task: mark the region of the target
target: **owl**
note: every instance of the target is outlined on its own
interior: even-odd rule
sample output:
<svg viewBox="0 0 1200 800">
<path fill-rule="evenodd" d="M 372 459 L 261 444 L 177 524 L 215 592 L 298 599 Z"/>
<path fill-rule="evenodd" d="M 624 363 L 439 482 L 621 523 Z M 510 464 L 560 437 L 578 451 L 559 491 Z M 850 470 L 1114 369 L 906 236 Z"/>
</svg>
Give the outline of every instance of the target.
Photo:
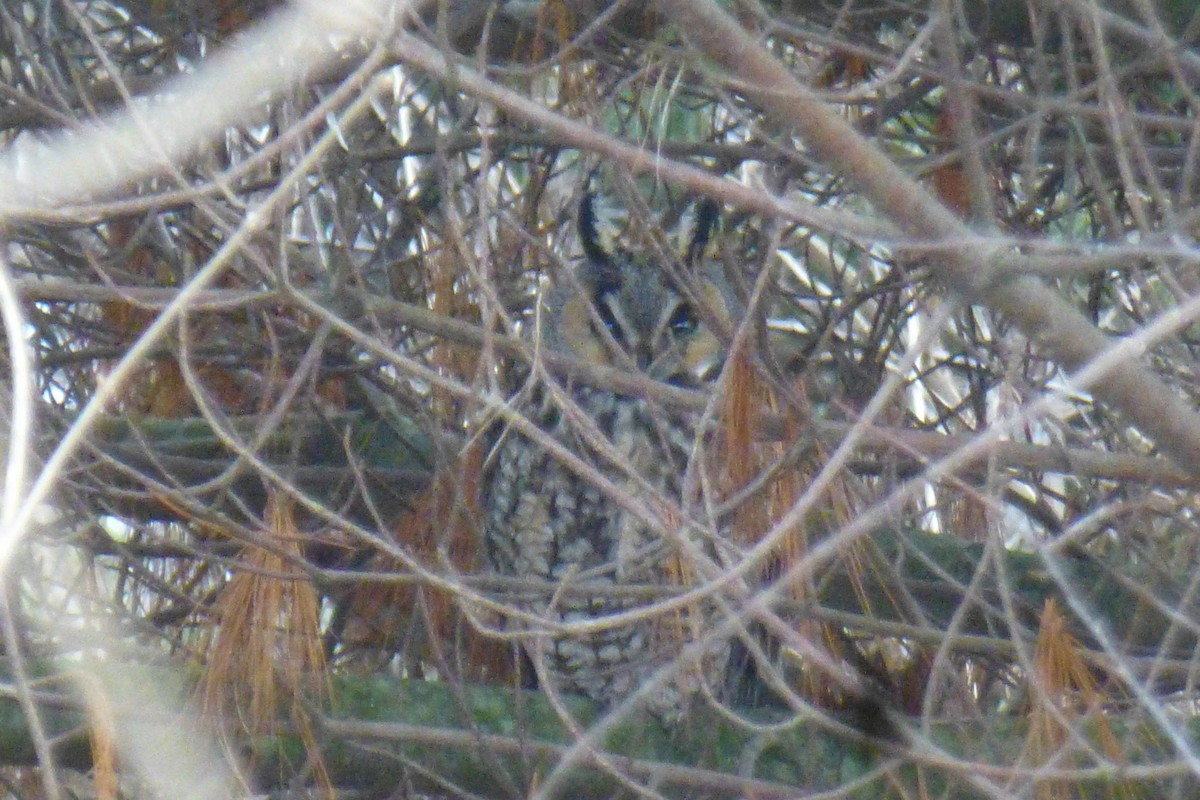
<svg viewBox="0 0 1200 800">
<path fill-rule="evenodd" d="M 689 550 L 720 561 L 722 536 L 709 526 L 679 519 L 679 510 L 697 505 L 681 495 L 698 436 L 695 415 L 601 387 L 566 381 L 555 386 L 536 385 L 519 395 L 522 413 L 546 435 L 531 438 L 510 427 L 501 433 L 491 451 L 483 485 L 485 549 L 496 574 L 530 581 L 530 589 L 507 601 L 527 613 L 509 620 L 508 627 L 528 634 L 522 642 L 541 679 L 560 691 L 585 695 L 605 706 L 621 701 L 683 650 L 711 621 L 706 607 L 656 614 L 644 588 L 689 583 Z M 543 348 L 593 363 L 621 368 L 676 386 L 697 387 L 717 377 L 723 357 L 721 341 L 702 320 L 719 320 L 730 329 L 736 307 L 718 275 L 702 275 L 701 255 L 716 223 L 716 205 L 702 202 L 682 264 L 689 273 L 690 298 L 677 289 L 660 263 L 602 243 L 590 194 L 579 205 L 577 225 L 583 257 L 573 277 L 545 293 L 536 330 Z M 729 646 L 716 643 L 699 660 L 700 668 L 676 676 L 650 697 L 650 706 L 671 714 L 702 680 L 719 681 Z M 664 519 L 673 536 L 666 536 L 630 500 Z M 579 458 L 569 460 L 546 446 L 547 438 Z M 607 620 L 615 614 L 640 611 L 635 621 Z"/>
</svg>

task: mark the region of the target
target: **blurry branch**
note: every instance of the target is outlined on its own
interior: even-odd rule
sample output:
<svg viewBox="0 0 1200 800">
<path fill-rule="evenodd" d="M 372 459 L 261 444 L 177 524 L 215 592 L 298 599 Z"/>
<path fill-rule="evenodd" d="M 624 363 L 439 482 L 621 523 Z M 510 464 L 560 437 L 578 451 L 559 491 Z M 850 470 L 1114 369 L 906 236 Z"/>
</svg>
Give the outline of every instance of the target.
<svg viewBox="0 0 1200 800">
<path fill-rule="evenodd" d="M 1083 14 L 1097 14 L 1109 31 L 1142 44 L 1166 45 L 1152 35 L 1142 23 L 1144 9 L 1152 8 L 1159 13 L 1159 20 L 1168 35 L 1177 37 L 1183 34 L 1195 11 L 1194 0 L 1160 0 L 1152 5 L 1134 0 L 1067 0 L 1066 5 Z M 961 4 L 971 33 L 984 46 L 1005 45 L 1027 48 L 1035 42 L 1030 26 L 1030 0 L 976 0 Z M 866 11 L 853 12 L 839 16 L 840 23 L 862 35 L 872 35 L 880 24 L 898 26 L 909 20 L 923 22 L 926 15 L 915 13 L 913 8 L 901 3 L 881 4 Z M 792 0 L 785 5 L 789 13 L 818 20 L 832 13 L 830 0 Z M 776 10 L 782 4 L 768 0 L 763 5 Z M 931 1 L 923 4 L 928 10 L 940 4 Z"/>
<path fill-rule="evenodd" d="M 376 38 L 389 29 L 382 15 L 384 2 L 356 0 L 337 4 L 301 3 L 268 17 L 236 42 L 205 61 L 201 70 L 160 84 L 157 77 L 133 76 L 120 86 L 102 83 L 92 87 L 99 107 L 126 95 L 162 92 L 155 104 L 152 147 L 143 147 L 148 122 L 129 111 L 117 114 L 101 125 L 81 125 L 40 152 L 0 159 L 0 209 L 6 217 L 75 202 L 82 196 L 102 196 L 141 176 L 152 175 L 181 162 L 200 145 L 242 121 L 247 112 L 291 82 L 336 79 L 345 76 L 345 51 L 328 45 L 334 36 Z M 495 18 L 514 20 L 522 25 L 547 23 L 536 16 L 539 3 L 505 2 L 493 13 L 493 3 L 480 0 L 456 0 L 445 17 L 452 41 L 467 42 Z M 970 14 L 970 21 L 985 22 L 1001 41 L 1023 42 L 1028 33 L 1020 28 L 1028 21 L 1025 0 L 1004 0 L 993 3 L 967 4 L 990 9 L 986 22 Z M 1144 45 L 1161 45 L 1161 39 L 1122 15 L 1099 12 L 1109 28 Z M 639 7 L 604 17 L 606 25 L 644 32 L 654 14 Z M 573 0 L 562 5 L 581 26 L 592 23 L 609 5 L 597 0 Z M 878 14 L 847 17 L 849 25 L 859 18 L 873 33 L 881 22 L 899 23 L 914 13 L 904 9 L 881 18 Z M 788 4 L 791 10 L 825 17 L 829 4 L 821 0 Z M 1170 21 L 1185 20 L 1189 2 L 1178 0 L 1167 4 Z M 98 168 L 106 154 L 121 171 L 103 174 Z M 1129 2 L 1112 0 L 1104 5 L 1126 12 Z M 403 19 L 403 6 L 426 5 L 408 2 L 393 10 L 394 18 Z M 765 213 L 782 213 L 778 207 L 758 208 Z M 411 55 L 409 44 L 401 46 L 400 55 Z M 1189 51 L 1181 50 L 1178 57 L 1196 59 Z M 1072 7 L 1088 7 L 1079 0 L 1071 0 Z M 431 9 L 426 18 L 432 24 L 437 16 Z M 196 107 L 205 108 L 205 114 L 197 118 Z M 57 116 L 54 122 L 65 125 L 67 121 Z M 508 42 L 530 41 L 517 36 Z"/>
<path fill-rule="evenodd" d="M 1135 45 L 1149 53 L 1160 53 L 1165 61 L 1169 59 L 1180 65 L 1192 80 L 1200 79 L 1200 53 L 1196 49 L 1194 21 L 1197 10 L 1194 0 L 1160 0 L 1152 5 L 1134 0 L 1105 0 L 1098 4 L 1085 0 L 1065 0 L 1065 5 L 1084 21 L 1094 16 L 1101 24 L 1106 34 L 1127 45 Z M 1155 27 L 1142 24 L 1143 13 L 1147 8 L 1160 13 Z M 1026 0 L 1004 0 L 1006 5 L 1023 5 Z M 1185 42 L 1179 38 L 1190 29 L 1192 40 Z M 1163 26 L 1161 32 L 1157 29 L 1157 25 Z"/>
<path fill-rule="evenodd" d="M 8 219 L 8 214 L 106 195 L 144 177 L 171 172 L 205 143 L 219 138 L 225 130 L 244 121 L 248 113 L 288 85 L 298 81 L 341 55 L 332 42 L 336 38 L 375 37 L 389 30 L 383 7 L 390 5 L 376 0 L 346 0 L 335 4 L 316 2 L 297 3 L 266 19 L 233 47 L 217 52 L 198 72 L 186 74 L 170 82 L 161 102 L 155 104 L 151 121 L 143 111 L 128 110 L 99 124 L 85 126 L 55 138 L 35 153 L 17 153 L 11 146 L 0 158 L 0 218 Z M 350 80 L 342 89 L 353 92 L 362 87 Z"/>
<path fill-rule="evenodd" d="M 490 61 L 526 61 L 540 53 L 546 60 L 563 58 L 563 49 L 578 47 L 593 40 L 628 42 L 653 38 L 670 19 L 650 3 L 624 2 L 613 9 L 611 0 L 561 0 L 551 3 L 534 0 L 449 0 L 444 16 L 431 9 L 423 17 L 430 27 L 438 27 L 457 51 L 474 52 L 486 39 Z M 901 29 L 908 25 L 922 26 L 939 4 L 933 1 L 860 4 L 852 7 L 832 0 L 766 0 L 758 5 L 772 18 L 793 24 L 801 20 L 819 30 L 837 20 L 837 35 L 849 43 L 874 40 L 881 25 Z M 1036 40 L 1030 25 L 1029 0 L 973 0 L 962 4 L 969 31 L 981 47 L 1031 47 Z M 1098 14 L 1105 28 L 1123 41 L 1156 48 L 1175 47 L 1175 41 L 1163 41 L 1143 24 L 1142 5 L 1135 0 L 1069 0 L 1068 5 L 1079 13 Z M 1193 0 L 1162 0 L 1154 5 L 1168 37 L 1183 34 L 1194 10 Z M 1197 69 L 1200 59 L 1184 50 L 1182 56 L 1189 69 Z M 571 41 L 561 42 L 562 19 L 570 20 Z M 1048 42 L 1054 43 L 1054 31 L 1049 31 Z"/>
<path fill-rule="evenodd" d="M 335 715 L 320 722 L 325 758 L 335 785 L 344 789 L 395 786 L 407 779 L 429 789 L 457 785 L 488 797 L 511 796 L 512 787 L 528 785 L 536 773 L 550 768 L 569 745 L 571 736 L 547 701 L 538 694 L 495 687 L 456 687 L 450 684 L 344 676 L 336 681 Z M 674 790 L 707 788 L 729 797 L 748 791 L 763 797 L 793 797 L 796 785 L 837 785 L 849 761 L 861 760 L 866 754 L 813 722 L 789 726 L 766 742 L 761 735 L 704 711 L 704 723 L 669 730 L 649 716 L 629 721 L 612 734 L 607 755 L 632 775 L 657 779 Z M 290 735 L 284 722 L 282 734 L 251 742 L 258 790 L 281 789 L 303 774 L 305 760 L 298 736 Z M 72 699 L 43 694 L 63 767 L 86 771 L 91 765 L 82 713 Z M 0 765 L 35 764 L 23 718 L 14 700 L 0 700 Z M 575 798 L 609 797 L 617 787 L 612 778 L 594 768 L 597 754 L 566 780 Z M 597 713 L 588 701 L 571 700 L 569 710 L 585 723 Z M 144 727 L 173 726 L 177 720 L 140 720 Z M 146 717 L 143 709 L 117 709 L 119 714 Z M 153 679 L 154 670 L 139 668 L 143 679 Z"/>
<path fill-rule="evenodd" d="M 676 22 L 700 50 L 724 68 L 741 89 L 782 126 L 796 131 L 817 155 L 845 174 L 885 216 L 914 239 L 953 246 L 929 262 L 935 277 L 972 302 L 984 303 L 1007 315 L 1052 358 L 1076 373 L 1089 372 L 1084 386 L 1122 412 L 1185 470 L 1200 473 L 1200 416 L 1139 360 L 1117 356 L 1115 343 L 1097 330 L 1079 311 L 1041 281 L 1031 277 L 999 279 L 1000 264 L 1021 264 L 1021 255 L 977 235 L 954 214 L 819 99 L 712 0 L 662 0 Z M 1183 314 L 1174 324 L 1187 324 Z"/>
<path fill-rule="evenodd" d="M 177 518 L 180 508 L 193 508 L 193 516 L 211 503 L 194 504 L 189 496 L 196 485 L 222 476 L 222 484 L 204 490 L 226 492 L 237 497 L 250 509 L 260 509 L 266 492 L 262 480 L 247 467 L 226 474 L 236 460 L 206 422 L 194 419 L 156 420 L 150 418 L 136 424 L 115 420 L 102 420 L 92 443 L 103 457 L 84 472 L 102 486 L 126 487 L 130 493 L 116 492 L 111 507 L 141 519 Z M 294 416 L 275 444 L 266 443 L 268 451 L 319 454 L 316 458 L 293 466 L 278 465 L 295 487 L 322 500 L 329 508 L 340 508 L 359 524 L 370 523 L 369 516 L 330 499 L 345 488 L 345 467 L 352 459 L 361 469 L 367 484 L 358 488 L 373 496 L 379 490 L 392 499 L 376 503 L 377 508 L 393 511 L 403 508 L 428 477 L 432 458 L 427 443 L 412 451 L 413 437 L 402 447 L 389 438 L 369 434 L 381 421 L 368 409 L 361 409 L 340 420 L 330 417 L 319 420 Z M 1135 480 L 1160 485 L 1192 485 L 1190 477 L 1160 460 L 1120 454 L 997 441 L 959 472 L 970 475 L 986 456 L 996 465 L 1123 481 Z M 881 428 L 865 428 L 856 467 L 870 472 L 872 457 L 904 456 L 899 468 L 918 472 L 924 462 L 957 452 L 971 444 L 975 437 Z M 487 338 L 478 326 L 439 315 L 425 308 L 360 293 L 320 299 L 323 304 L 343 308 L 349 301 L 354 319 L 366 313 L 447 339 L 478 346 Z M 703 409 L 706 396 L 661 384 L 642 377 L 557 356 L 545 356 L 548 366 L 587 382 L 651 398 L 680 408 Z M 840 441 L 852 430 L 848 424 L 815 419 L 811 426 L 817 438 L 832 444 Z M 255 294 L 214 289 L 203 301 L 219 309 L 226 303 L 255 302 Z M 497 350 L 514 357 L 527 357 L 526 343 L 493 336 Z M 229 422 L 245 441 L 260 421 L 255 416 Z M 176 295 L 174 290 L 143 290 L 142 300 L 156 304 Z M 784 430 L 784 420 L 769 418 L 763 427 L 769 432 Z M 398 419 L 382 430 L 389 433 L 395 423 L 416 430 L 412 419 Z M 175 499 L 174 505 L 162 502 L 164 489 Z M 369 441 L 376 446 L 369 452 L 355 444 Z M 283 296 L 265 292 L 261 296 L 278 302 Z M 337 457 L 337 463 L 324 463 L 331 454 Z M 413 451 L 408 463 L 396 464 Z M 395 446 L 380 448 L 381 440 Z"/>
<path fill-rule="evenodd" d="M 113 510 L 138 520 L 177 519 L 185 508 L 196 517 L 226 506 L 231 514 L 241 507 L 260 514 L 272 488 L 251 465 L 240 461 L 206 420 L 198 418 L 130 420 L 107 418 L 97 421 L 91 443 L 99 458 L 81 457 L 88 486 L 92 485 Z M 412 421 L 376 409 L 364 408 L 321 416 L 289 413 L 283 426 L 261 445 L 259 455 L 272 470 L 287 477 L 289 485 L 359 524 L 394 523 L 428 482 L 434 464 L 431 442 Z M 260 416 L 229 419 L 230 431 L 242 441 L 252 441 L 263 422 Z"/>
<path fill-rule="evenodd" d="M 1004 568 L 998 568 L 982 544 L 968 543 L 953 535 L 932 534 L 915 530 L 882 530 L 852 558 L 842 559 L 820 580 L 817 601 L 790 610 L 798 615 L 840 612 L 839 624 L 887 635 L 944 643 L 949 636 L 951 650 L 1007 660 L 1014 656 L 1012 640 L 1034 631 L 1046 599 L 1062 599 L 1062 587 L 1049 575 L 1042 555 L 1016 550 L 999 552 Z M 1176 689 L 1187 677 L 1186 661 L 1200 641 L 1200 626 L 1182 620 L 1195 618 L 1197 600 L 1188 595 L 1189 574 L 1183 569 L 1154 571 L 1154 567 L 1111 564 L 1077 549 L 1054 557 L 1067 576 L 1070 587 L 1093 609 L 1095 620 L 1070 619 L 1071 632 L 1087 648 L 1086 655 L 1101 669 L 1113 663 L 1100 646 L 1090 625 L 1098 620 L 1125 648 L 1122 658 L 1148 657 L 1132 669 L 1159 682 L 1155 690 Z M 920 624 L 908 619 L 911 607 L 922 609 Z M 1011 591 L 1011 608 L 1001 599 Z"/>
<path fill-rule="evenodd" d="M 397 409 L 390 412 L 369 405 L 318 420 L 293 413 L 273 444 L 265 443 L 267 453 L 301 458 L 293 466 L 279 465 L 298 489 L 326 500 L 329 507 L 338 509 L 347 500 L 346 466 L 353 462 L 363 469 L 364 491 L 390 513 L 398 513 L 425 484 L 435 465 L 435 446 L 420 430 L 420 423 Z M 150 486 L 175 489 L 173 496 L 221 477 L 221 483 L 204 489 L 240 498 L 250 509 L 261 509 L 267 486 L 247 464 L 230 474 L 236 459 L 206 421 L 194 419 L 162 420 L 147 418 L 136 424 L 112 419 L 101 421 L 91 443 L 100 459 L 86 458 L 88 482 L 125 488 L 119 508 L 140 519 L 177 518 L 178 511 L 151 492 L 140 498 L 133 490 Z M 1154 486 L 1195 486 L 1195 478 L 1161 459 L 1083 449 L 997 440 L 958 470 L 960 475 L 971 475 L 987 461 L 993 466 L 1073 475 L 1082 478 L 1143 482 Z M 359 291 L 345 291 L 341 295 L 310 298 L 325 308 L 338 308 L 341 319 L 354 320 L 368 317 L 418 330 L 444 340 L 480 347 L 486 340 L 507 357 L 529 358 L 528 343 L 485 332 L 474 324 L 440 315 L 426 308 Z M 859 429 L 862 438 L 856 464 L 860 471 L 871 472 L 871 459 L 900 459 L 900 469 L 916 472 L 926 463 L 963 450 L 977 438 L 970 434 L 951 435 L 882 427 Z M 709 402 L 705 394 L 655 382 L 648 377 L 555 354 L 540 354 L 547 367 L 580 381 L 651 399 L 669 406 L 699 411 Z M 286 293 L 210 290 L 199 297 L 194 311 L 217 311 L 240 305 L 286 303 Z M 852 431 L 851 424 L 815 418 L 808 421 L 814 438 L 834 446 Z M 175 290 L 121 288 L 119 296 L 156 306 L 176 296 Z M 60 287 L 75 301 L 93 301 L 110 296 L 115 290 L 104 287 Z M 232 429 L 248 442 L 260 418 L 231 419 Z M 767 413 L 758 429 L 782 437 L 786 419 Z M 368 521 L 367 511 L 354 502 L 346 513 L 360 523 Z M 453 435 L 442 444 L 449 453 L 459 449 Z"/>
<path fill-rule="evenodd" d="M 0 110 L 0 131 L 52 128 L 80 129 L 83 124 L 57 109 L 36 101 L 28 94 L 5 87 L 0 87 L 0 91 L 12 104 Z M 160 75 L 131 75 L 122 77 L 120 84 L 110 81 L 96 82 L 85 86 L 87 105 L 102 111 L 118 106 L 123 97 L 123 91 L 135 96 L 151 95 L 161 88 L 167 79 Z"/>
<path fill-rule="evenodd" d="M 941 252 L 931 263 L 936 276 L 956 291 L 1007 314 L 1052 357 L 1071 370 L 1091 369 L 1087 385 L 1097 396 L 1119 408 L 1185 470 L 1200 469 L 1200 416 L 1139 361 L 1115 356 L 1112 341 L 1095 329 L 1078 311 L 1035 277 L 1011 278 L 1024 271 L 1022 256 L 1011 248 L 977 235 L 899 168 L 853 130 L 849 124 L 821 104 L 788 70 L 774 60 L 714 3 L 675 2 L 682 28 L 695 31 L 715 59 L 744 81 L 744 90 L 786 126 L 804 132 L 815 152 L 848 173 L 894 222 L 929 249 L 928 242 Z M 622 142 L 555 113 L 458 65 L 451 66 L 440 52 L 402 33 L 395 44 L 402 58 L 557 134 L 572 143 L 618 160 L 635 174 L 649 171 L 739 207 L 825 229 L 837 230 L 848 238 L 863 240 L 869 226 L 863 219 L 778 200 L 765 192 L 722 179 Z M 898 237 L 892 233 L 873 240 L 895 242 Z"/>
<path fill-rule="evenodd" d="M 75 453 L 84 437 L 123 384 L 135 374 L 143 359 L 166 335 L 169 329 L 185 311 L 192 294 L 206 289 L 248 245 L 269 221 L 269 216 L 290 194 L 297 176 L 307 174 L 339 140 L 337 130 L 328 130 L 300 158 L 281 182 L 237 227 L 231 227 L 224 242 L 190 280 L 171 304 L 148 325 L 129 349 L 107 374 L 107 379 L 82 407 L 71 426 L 47 460 L 19 511 L 21 519 L 28 519 L 48 494 L 67 458 Z M 82 151 L 61 143 L 53 149 L 71 163 L 54 165 L 80 171 L 75 182 L 87 184 L 85 178 L 100 184 L 109 184 L 109 178 L 85 166 L 83 159 L 93 163 L 112 153 L 102 148 L 88 156 Z M 130 148 L 145 120 L 134 117 L 115 127 L 79 137 L 78 147 L 99 146 L 104 139 Z M 345 112 L 348 121 L 368 108 L 375 94 L 358 92 L 362 87 L 353 80 L 339 88 L 352 100 Z M 264 70 L 270 73 L 268 59 L 256 58 L 257 71 L 245 77 L 252 87 L 256 78 L 265 80 Z M 160 162 L 165 153 L 157 140 L 143 145 Z M 171 143 L 181 153 L 189 140 L 189 136 L 181 135 Z M 134 172 L 145 169 L 150 163 L 142 158 L 130 164 Z M 360 67 L 367 75 L 376 64 L 369 61 Z M 242 448 L 238 454 L 253 461 L 252 454 Z M 15 185 L 16 195 L 27 189 L 28 185 Z M 61 192 L 64 186 L 55 179 L 50 182 Z M 303 52 L 302 47 L 291 52 L 292 57 Z M 215 76 L 204 73 L 203 80 L 210 80 Z M 321 20 L 307 20 L 314 26 Z M 49 200 L 57 196 L 51 191 Z M 226 444 L 237 444 L 227 439 Z"/>
<path fill-rule="evenodd" d="M 408 64 L 428 72 L 463 91 L 490 102 L 537 127 L 554 135 L 561 143 L 585 149 L 616 160 L 635 174 L 653 173 L 662 179 L 678 183 L 694 191 L 707 194 L 732 206 L 774 217 L 784 218 L 816 229 L 836 231 L 842 237 L 868 246 L 897 240 L 897 230 L 885 222 L 843 209 L 820 207 L 814 204 L 780 199 L 759 188 L 721 177 L 689 164 L 665 158 L 660 153 L 614 137 L 590 124 L 567 117 L 448 58 L 444 53 L 413 36 L 402 32 L 395 39 L 392 46 L 398 58 Z"/>
<path fill-rule="evenodd" d="M 975 459 L 960 467 L 959 474 L 972 474 L 977 467 L 981 473 L 987 460 L 987 466 L 1027 470 L 1122 482 L 1134 481 L 1161 487 L 1200 487 L 1200 478 L 1161 459 L 1060 446 L 1040 445 L 1010 441 L 996 441 Z M 862 446 L 867 454 L 910 457 L 914 470 L 925 462 L 941 459 L 961 451 L 974 442 L 975 436 L 968 434 L 944 434 L 872 426 L 864 428 L 845 423 L 816 420 L 812 423 L 820 440 L 833 445 L 843 440 L 852 430 L 861 437 Z"/>
<path fill-rule="evenodd" d="M 73 201 L 50 208 L 36 207 L 10 210 L 5 217 L 14 225 L 29 224 L 51 227 L 72 227 L 125 216 L 182 209 L 201 201 L 231 194 L 248 195 L 273 187 L 279 179 L 267 169 L 287 139 L 271 141 L 252 156 L 194 186 L 143 192 L 133 196 L 86 202 Z M 479 149 L 482 138 L 477 132 L 412 138 L 403 145 L 357 149 L 339 154 L 331 160 L 331 168 L 356 169 L 369 162 L 390 162 L 422 156 L 470 152 Z M 655 146 L 659 153 L 675 157 L 709 157 L 725 164 L 735 164 L 747 160 L 763 160 L 775 157 L 774 151 L 763 145 L 681 142 L 662 142 Z M 493 147 L 552 147 L 561 144 L 556 137 L 542 133 L 516 131 L 492 133 L 487 139 Z M 295 123 L 291 131 L 296 135 L 325 126 L 325 114 L 308 115 L 303 123 Z M 63 283 L 47 282 L 42 289 L 34 282 L 27 282 L 30 291 L 44 293 L 52 300 L 55 287 L 67 292 Z"/>
<path fill-rule="evenodd" d="M 46 280 L 26 278 L 16 281 L 21 296 L 28 301 L 70 302 L 75 303 L 102 303 L 123 301 L 143 310 L 161 310 L 170 304 L 180 293 L 180 289 L 143 286 L 88 284 L 72 280 Z M 277 307 L 283 301 L 284 293 L 272 290 L 240 289 L 206 289 L 193 294 L 188 306 L 189 313 L 222 312 L 243 308 Z"/>
<path fill-rule="evenodd" d="M 1196 486 L 1196 477 L 1160 459 L 1100 452 L 1078 448 L 1055 447 L 1005 441 L 996 443 L 979 458 L 995 458 L 1000 465 L 1118 480 L 1135 480 L 1163 486 Z M 440 315 L 426 308 L 387 298 L 353 292 L 369 313 L 383 319 L 415 328 L 448 340 L 481 347 L 486 339 L 506 356 L 527 357 L 528 344 L 498 335 L 487 336 L 477 325 Z M 655 381 L 647 377 L 557 354 L 541 353 L 539 357 L 550 368 L 584 382 L 627 393 L 650 398 L 669 406 L 703 411 L 709 401 L 704 394 Z M 862 431 L 864 444 L 881 452 L 908 454 L 916 458 L 932 460 L 957 452 L 975 438 L 968 434 L 951 435 L 885 428 L 869 427 Z M 822 440 L 834 443 L 841 440 L 851 429 L 849 424 L 813 419 L 813 424 Z M 763 428 L 782 434 L 784 421 L 770 415 Z"/>
<path fill-rule="evenodd" d="M 511 797 L 513 790 L 530 787 L 560 760 L 572 738 L 547 701 L 537 694 L 496 687 L 464 687 L 451 684 L 346 676 L 335 681 L 334 714 L 318 721 L 323 754 L 334 785 L 341 789 L 373 790 L 408 783 L 427 791 L 455 788 L 486 797 Z M 561 782 L 567 797 L 586 799 L 611 797 L 620 785 L 597 763 L 602 758 L 626 775 L 653 782 L 667 796 L 787 798 L 796 796 L 797 789 L 843 791 L 846 781 L 857 779 L 875 797 L 898 778 L 882 768 L 896 747 L 888 742 L 866 743 L 834 724 L 816 719 L 760 728 L 754 723 L 771 723 L 771 715 L 752 711 L 745 718 L 748 723 L 701 708 L 685 724 L 668 729 L 650 717 L 639 716 L 623 723 L 609 736 L 602 751 L 593 752 Z M 996 778 L 1018 777 L 1005 768 L 980 764 L 980 741 L 986 741 L 992 757 L 1014 759 L 1024 743 L 1027 729 L 1015 720 L 988 719 L 930 726 L 930 734 L 945 756 L 924 763 L 923 785 L 942 796 L 958 783 L 960 769 L 979 769 Z M 248 743 L 255 765 L 255 789 L 265 791 L 284 788 L 303 775 L 306 761 L 299 740 L 283 722 L 280 733 Z M 1161 764 L 1170 755 L 1155 744 L 1153 732 L 1131 723 L 1122 773 L 1153 797 L 1162 782 L 1178 773 Z M 74 710 L 71 699 L 48 697 L 61 766 L 85 771 L 90 765 L 82 712 Z M 0 764 L 32 764 L 23 720 L 13 700 L 0 700 Z M 1039 772 L 1041 779 L 1056 776 L 1101 786 L 1112 780 L 1111 765 L 1085 763 Z M 139 724 L 149 732 L 159 725 L 168 731 L 178 720 L 149 718 L 145 709 L 117 708 L 118 718 L 141 717 Z M 567 707 L 585 725 L 597 714 L 587 701 L 571 701 Z M 153 670 L 139 668 L 143 679 L 153 679 Z M 903 781 L 916 780 L 908 766 Z M 946 796 L 965 797 L 960 787 Z"/>
</svg>

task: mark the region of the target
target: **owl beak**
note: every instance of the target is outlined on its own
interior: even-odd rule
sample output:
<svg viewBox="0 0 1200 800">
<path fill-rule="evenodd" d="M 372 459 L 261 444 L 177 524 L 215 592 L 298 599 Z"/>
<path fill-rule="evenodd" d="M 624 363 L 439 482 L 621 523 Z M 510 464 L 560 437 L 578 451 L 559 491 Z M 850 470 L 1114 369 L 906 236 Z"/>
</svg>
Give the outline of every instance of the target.
<svg viewBox="0 0 1200 800">
<path fill-rule="evenodd" d="M 636 348 L 635 358 L 638 368 L 642 371 L 653 376 L 658 372 L 662 371 L 660 363 L 669 358 L 670 354 L 662 356 L 655 360 L 649 346 L 643 345 Z"/>
<path fill-rule="evenodd" d="M 654 379 L 678 386 L 693 387 L 701 385 L 714 379 L 719 373 L 724 364 L 724 352 L 716 338 L 704 331 L 685 346 L 673 349 L 663 354 L 645 369 L 646 373 Z"/>
<path fill-rule="evenodd" d="M 711 331 L 703 330 L 688 343 L 684 356 L 684 364 L 688 372 L 696 383 L 706 383 L 716 378 L 724 364 L 726 354 L 720 341 Z"/>
<path fill-rule="evenodd" d="M 724 365 L 724 353 L 714 352 L 707 357 L 692 365 L 690 371 L 698 383 L 707 383 L 716 379 Z"/>
</svg>

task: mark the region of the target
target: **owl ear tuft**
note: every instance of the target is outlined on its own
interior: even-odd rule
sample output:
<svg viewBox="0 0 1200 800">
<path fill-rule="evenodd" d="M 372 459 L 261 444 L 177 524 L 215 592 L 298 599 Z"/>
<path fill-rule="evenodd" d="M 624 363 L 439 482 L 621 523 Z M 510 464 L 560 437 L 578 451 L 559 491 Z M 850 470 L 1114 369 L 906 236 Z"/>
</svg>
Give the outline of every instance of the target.
<svg viewBox="0 0 1200 800">
<path fill-rule="evenodd" d="M 687 249 L 684 264 L 690 267 L 695 265 L 703 256 L 706 248 L 717 225 L 719 216 L 719 207 L 716 201 L 706 197 L 697 204 L 695 214 L 695 225 Z"/>
<path fill-rule="evenodd" d="M 581 245 L 590 269 L 587 274 L 588 280 L 598 295 L 620 289 L 622 277 L 620 269 L 611 253 L 605 249 L 601 242 L 599 232 L 597 228 L 594 204 L 595 198 L 593 193 L 586 192 L 579 205 L 577 224 Z"/>
</svg>

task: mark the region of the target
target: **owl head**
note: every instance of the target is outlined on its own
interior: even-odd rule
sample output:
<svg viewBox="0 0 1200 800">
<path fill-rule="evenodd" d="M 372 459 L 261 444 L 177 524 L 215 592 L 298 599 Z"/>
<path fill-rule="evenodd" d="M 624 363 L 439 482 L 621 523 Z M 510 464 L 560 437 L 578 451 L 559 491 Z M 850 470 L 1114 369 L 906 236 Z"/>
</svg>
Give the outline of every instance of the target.
<svg viewBox="0 0 1200 800">
<path fill-rule="evenodd" d="M 697 385 L 714 377 L 724 357 L 721 341 L 703 322 L 707 314 L 731 328 L 736 310 L 728 286 L 713 264 L 704 262 L 703 253 L 717 223 L 717 205 L 708 199 L 696 207 L 695 222 L 686 249 L 680 258 L 689 292 L 676 286 L 662 263 L 620 247 L 606 248 L 598 231 L 593 196 L 587 193 L 579 205 L 577 227 L 584 258 L 576 270 L 575 280 L 550 292 L 545 320 L 551 343 L 557 349 L 593 363 L 639 369 L 655 379 L 684 386 Z M 704 304 L 703 313 L 696 303 Z"/>
</svg>

